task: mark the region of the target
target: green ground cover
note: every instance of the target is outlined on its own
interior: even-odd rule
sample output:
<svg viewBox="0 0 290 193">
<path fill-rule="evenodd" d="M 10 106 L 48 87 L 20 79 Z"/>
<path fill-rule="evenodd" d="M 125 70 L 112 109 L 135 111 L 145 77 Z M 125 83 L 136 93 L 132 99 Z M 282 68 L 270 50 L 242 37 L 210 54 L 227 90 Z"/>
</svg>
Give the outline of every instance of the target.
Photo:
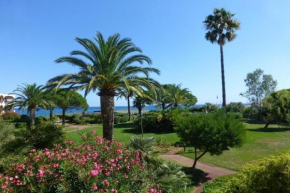
<svg viewBox="0 0 290 193">
<path fill-rule="evenodd" d="M 272 155 L 279 155 L 290 151 L 290 129 L 284 126 L 278 127 L 278 125 L 270 125 L 268 129 L 263 129 L 264 124 L 258 124 L 249 122 L 245 124 L 247 128 L 247 138 L 244 145 L 240 148 L 234 148 L 228 151 L 225 151 L 222 155 L 218 156 L 212 156 L 208 154 L 201 158 L 201 162 L 207 163 L 221 167 L 226 168 L 233 170 L 240 171 L 243 166 L 247 163 L 251 163 L 264 157 Z M 121 124 L 115 125 L 114 136 L 115 140 L 125 143 L 128 142 L 133 135 L 137 135 L 141 136 L 140 131 L 133 128 L 132 123 Z M 174 133 L 147 133 L 143 135 L 146 137 L 153 136 L 158 142 L 158 140 L 171 145 L 179 141 L 179 137 Z M 102 126 L 101 125 L 95 126 L 82 130 L 67 133 L 67 139 L 76 141 L 78 143 L 80 142 L 78 136 L 83 132 L 87 132 L 95 129 L 100 136 L 102 136 Z M 190 158 L 193 158 L 192 148 L 188 147 L 185 153 L 183 151 L 178 153 Z"/>
</svg>

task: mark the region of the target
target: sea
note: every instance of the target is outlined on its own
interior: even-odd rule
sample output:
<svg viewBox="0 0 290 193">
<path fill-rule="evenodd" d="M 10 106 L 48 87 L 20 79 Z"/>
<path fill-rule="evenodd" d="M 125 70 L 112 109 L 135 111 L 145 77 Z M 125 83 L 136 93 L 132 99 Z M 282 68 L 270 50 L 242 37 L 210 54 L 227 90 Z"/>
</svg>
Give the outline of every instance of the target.
<svg viewBox="0 0 290 193">
<path fill-rule="evenodd" d="M 36 116 L 49 116 L 49 110 L 38 108 L 36 111 Z M 68 108 L 70 109 L 66 110 L 66 114 L 70 114 L 81 113 L 84 111 L 82 109 L 74 108 Z M 89 107 L 85 113 L 90 114 L 98 112 L 102 111 L 100 107 Z M 128 107 L 126 106 L 115 106 L 115 112 L 127 112 Z M 143 108 L 143 111 L 154 111 L 159 109 L 157 107 L 152 105 L 153 106 L 147 106 Z M 27 107 L 24 111 L 17 109 L 19 108 L 15 108 L 14 111 L 21 115 L 29 115 L 28 112 Z M 53 115 L 62 114 L 62 109 L 60 108 L 55 108 L 53 111 Z M 132 113 L 133 112 L 137 112 L 138 110 L 138 109 L 134 107 L 130 107 Z M 205 105 L 201 104 L 198 104 L 194 106 L 197 107 L 201 107 Z"/>
</svg>

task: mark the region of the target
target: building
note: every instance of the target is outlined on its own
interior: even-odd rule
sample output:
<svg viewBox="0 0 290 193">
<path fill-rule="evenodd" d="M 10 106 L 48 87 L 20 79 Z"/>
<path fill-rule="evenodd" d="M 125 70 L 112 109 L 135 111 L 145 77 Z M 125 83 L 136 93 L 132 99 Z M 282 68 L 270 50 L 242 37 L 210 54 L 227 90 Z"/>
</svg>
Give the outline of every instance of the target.
<svg viewBox="0 0 290 193">
<path fill-rule="evenodd" d="M 15 98 L 13 95 L 5 94 L 0 93 L 0 113 L 1 115 L 4 111 L 5 106 L 13 99 Z"/>
</svg>

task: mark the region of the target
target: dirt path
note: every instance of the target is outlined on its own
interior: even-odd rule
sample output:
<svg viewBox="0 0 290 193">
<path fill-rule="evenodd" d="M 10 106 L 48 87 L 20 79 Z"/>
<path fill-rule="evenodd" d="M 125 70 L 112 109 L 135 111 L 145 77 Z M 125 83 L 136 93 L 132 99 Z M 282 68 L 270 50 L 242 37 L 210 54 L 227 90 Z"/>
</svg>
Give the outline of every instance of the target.
<svg viewBox="0 0 290 193">
<path fill-rule="evenodd" d="M 234 174 L 236 174 L 236 172 L 222 168 L 198 162 L 196 166 L 196 168 L 203 170 L 205 174 L 205 178 L 203 181 L 195 191 L 194 193 L 201 193 L 205 182 L 209 182 L 220 176 Z M 168 160 L 172 160 L 180 163 L 185 165 L 192 166 L 194 161 L 195 160 L 179 155 L 163 155 L 159 156 L 161 157 Z"/>
</svg>

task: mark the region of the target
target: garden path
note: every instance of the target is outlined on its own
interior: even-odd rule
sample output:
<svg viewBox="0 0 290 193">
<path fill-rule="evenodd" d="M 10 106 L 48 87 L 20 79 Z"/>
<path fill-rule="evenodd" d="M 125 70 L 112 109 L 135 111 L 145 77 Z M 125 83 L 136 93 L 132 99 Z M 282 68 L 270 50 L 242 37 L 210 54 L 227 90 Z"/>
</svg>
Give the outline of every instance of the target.
<svg viewBox="0 0 290 193">
<path fill-rule="evenodd" d="M 213 181 L 216 178 L 220 176 L 234 174 L 238 173 L 237 172 L 222 168 L 206 164 L 198 162 L 196 166 L 196 168 L 197 168 L 204 171 L 205 175 L 205 177 L 201 184 L 198 187 L 194 192 L 195 193 L 201 193 L 204 185 L 204 183 Z M 160 155 L 162 158 L 178 162 L 184 165 L 191 166 L 193 165 L 194 160 L 180 155 Z"/>
</svg>

